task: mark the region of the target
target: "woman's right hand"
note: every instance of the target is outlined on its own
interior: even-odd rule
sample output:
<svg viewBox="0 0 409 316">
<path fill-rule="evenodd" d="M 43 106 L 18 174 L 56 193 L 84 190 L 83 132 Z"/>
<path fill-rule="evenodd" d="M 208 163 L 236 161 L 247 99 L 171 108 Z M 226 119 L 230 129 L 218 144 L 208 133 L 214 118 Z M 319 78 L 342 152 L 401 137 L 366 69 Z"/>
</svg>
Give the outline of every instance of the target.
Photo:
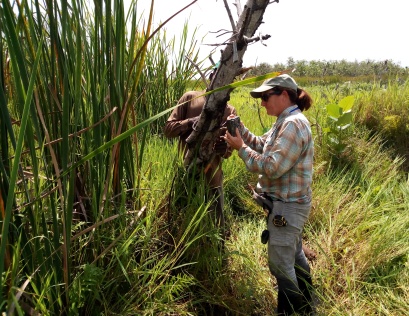
<svg viewBox="0 0 409 316">
<path fill-rule="evenodd" d="M 236 128 L 236 136 L 232 136 L 227 130 L 226 133 L 222 138 L 228 143 L 231 148 L 238 150 L 244 145 L 244 142 L 241 136 L 240 132 L 238 128 Z"/>
</svg>

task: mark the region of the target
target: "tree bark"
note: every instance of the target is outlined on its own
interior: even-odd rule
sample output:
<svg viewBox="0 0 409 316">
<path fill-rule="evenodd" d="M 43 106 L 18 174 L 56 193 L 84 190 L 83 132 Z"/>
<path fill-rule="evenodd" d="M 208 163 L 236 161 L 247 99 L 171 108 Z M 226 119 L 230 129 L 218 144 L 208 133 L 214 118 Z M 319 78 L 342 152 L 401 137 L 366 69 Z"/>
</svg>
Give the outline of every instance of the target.
<svg viewBox="0 0 409 316">
<path fill-rule="evenodd" d="M 231 84 L 239 73 L 242 66 L 243 57 L 249 43 L 253 41 L 252 37 L 260 25 L 265 11 L 270 0 L 247 0 L 237 23 L 237 25 L 232 25 L 233 35 L 230 41 L 221 53 L 220 65 L 217 70 L 210 85 L 209 90 L 211 90 Z M 189 168 L 195 165 L 200 168 L 204 167 L 211 161 L 213 152 L 213 146 L 218 136 L 218 132 L 226 105 L 230 98 L 230 94 L 233 89 L 229 88 L 209 95 L 202 111 L 198 122 L 195 129 L 187 139 L 188 150 L 184 162 L 185 166 Z M 241 1 L 237 0 L 235 4 L 239 11 Z M 227 5 L 226 0 L 224 0 L 229 16 L 231 15 Z M 193 154 L 200 148 L 197 155 Z"/>
</svg>

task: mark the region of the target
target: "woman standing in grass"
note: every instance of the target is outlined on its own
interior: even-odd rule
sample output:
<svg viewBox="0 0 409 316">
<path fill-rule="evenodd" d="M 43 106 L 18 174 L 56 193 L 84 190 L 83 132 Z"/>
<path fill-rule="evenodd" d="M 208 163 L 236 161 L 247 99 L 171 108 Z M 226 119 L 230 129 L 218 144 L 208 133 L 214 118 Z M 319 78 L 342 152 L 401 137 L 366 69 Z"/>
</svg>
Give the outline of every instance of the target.
<svg viewBox="0 0 409 316">
<path fill-rule="evenodd" d="M 310 213 L 312 193 L 311 189 L 313 157 L 313 140 L 309 122 L 302 112 L 309 109 L 312 103 L 310 95 L 298 86 L 291 76 L 284 74 L 264 81 L 262 85 L 249 93 L 255 98 L 261 98 L 261 106 L 265 107 L 267 115 L 276 116 L 277 120 L 269 131 L 261 136 L 255 136 L 242 124 L 236 131 L 236 137 L 227 132 L 224 138 L 232 148 L 238 150 L 238 155 L 244 162 L 248 170 L 259 174 L 257 190 L 273 203 L 273 207 L 268 217 L 268 254 L 270 271 L 276 277 L 278 288 L 277 315 L 290 315 L 295 312 L 309 315 L 312 311 L 310 290 L 312 285 L 309 265 L 302 249 L 302 231 Z"/>
</svg>

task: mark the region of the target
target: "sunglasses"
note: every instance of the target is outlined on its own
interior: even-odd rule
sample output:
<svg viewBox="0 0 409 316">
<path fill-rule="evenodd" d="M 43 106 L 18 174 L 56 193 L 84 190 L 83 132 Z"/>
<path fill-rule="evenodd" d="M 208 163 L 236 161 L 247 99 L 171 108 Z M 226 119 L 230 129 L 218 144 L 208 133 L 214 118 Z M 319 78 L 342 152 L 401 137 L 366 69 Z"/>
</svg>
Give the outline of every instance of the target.
<svg viewBox="0 0 409 316">
<path fill-rule="evenodd" d="M 267 94 L 265 94 L 261 95 L 261 99 L 265 102 L 267 102 L 268 101 L 270 96 L 275 95 L 281 95 L 282 91 L 278 90 L 273 90 L 273 91 Z"/>
</svg>

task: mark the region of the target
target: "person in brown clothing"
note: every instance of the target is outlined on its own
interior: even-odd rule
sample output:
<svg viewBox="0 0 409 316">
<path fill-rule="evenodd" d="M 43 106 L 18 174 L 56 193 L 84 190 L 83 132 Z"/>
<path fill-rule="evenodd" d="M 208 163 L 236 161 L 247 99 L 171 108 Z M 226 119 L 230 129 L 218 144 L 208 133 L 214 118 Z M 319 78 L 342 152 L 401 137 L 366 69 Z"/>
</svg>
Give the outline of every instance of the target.
<svg viewBox="0 0 409 316">
<path fill-rule="evenodd" d="M 193 126 L 198 120 L 207 98 L 203 96 L 204 92 L 200 91 L 188 91 L 178 101 L 179 106 L 175 108 L 169 117 L 165 125 L 164 132 L 165 136 L 169 138 L 174 138 L 179 137 L 179 150 L 185 154 L 187 149 L 187 145 L 186 140 L 193 130 Z M 224 207 L 223 180 L 222 160 L 231 156 L 232 150 L 224 141 L 220 140 L 215 145 L 215 157 L 204 170 L 205 174 L 205 179 L 209 187 L 209 199 L 215 199 L 211 207 L 211 211 L 215 211 L 216 221 L 216 225 L 220 228 L 222 237 L 224 239 L 225 222 L 223 209 Z M 227 104 L 223 115 L 222 124 L 226 121 L 227 117 L 232 114 L 237 115 L 234 106 Z"/>
</svg>

